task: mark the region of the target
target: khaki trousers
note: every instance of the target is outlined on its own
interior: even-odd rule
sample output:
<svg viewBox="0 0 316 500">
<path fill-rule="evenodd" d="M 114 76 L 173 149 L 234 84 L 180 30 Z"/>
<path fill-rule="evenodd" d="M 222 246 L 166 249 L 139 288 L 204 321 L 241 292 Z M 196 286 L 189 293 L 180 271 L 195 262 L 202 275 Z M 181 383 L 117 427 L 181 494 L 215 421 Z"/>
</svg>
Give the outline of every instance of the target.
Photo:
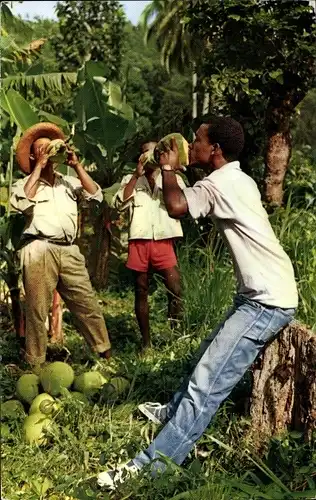
<svg viewBox="0 0 316 500">
<path fill-rule="evenodd" d="M 76 317 L 79 328 L 89 346 L 96 352 L 103 352 L 110 349 L 110 343 L 103 315 L 93 291 L 88 273 L 85 264 L 85 260 L 77 245 L 65 246 L 57 245 L 44 240 L 34 240 L 21 249 L 21 261 L 23 282 L 25 291 L 26 321 L 25 337 L 26 343 L 26 361 L 31 364 L 41 364 L 46 360 L 47 338 L 47 331 L 45 323 L 52 301 L 54 288 L 58 291 L 68 308 Z"/>
</svg>

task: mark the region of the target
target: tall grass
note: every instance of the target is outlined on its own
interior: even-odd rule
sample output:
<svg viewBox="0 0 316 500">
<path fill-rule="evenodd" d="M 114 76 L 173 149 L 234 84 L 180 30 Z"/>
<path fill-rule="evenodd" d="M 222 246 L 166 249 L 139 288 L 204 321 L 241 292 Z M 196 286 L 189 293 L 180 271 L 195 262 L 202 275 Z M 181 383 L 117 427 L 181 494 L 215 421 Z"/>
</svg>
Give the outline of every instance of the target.
<svg viewBox="0 0 316 500">
<path fill-rule="evenodd" d="M 184 243 L 179 250 L 179 261 L 183 290 L 183 304 L 184 314 L 183 321 L 184 329 L 206 329 L 213 328 L 222 318 L 226 310 L 232 302 L 235 285 L 233 275 L 233 271 L 226 253 L 221 251 L 220 240 L 214 235 L 212 239 L 206 247 L 199 246 L 196 241 Z M 219 253 L 221 254 L 221 258 L 215 257 Z"/>
<path fill-rule="evenodd" d="M 196 240 L 182 244 L 179 250 L 179 261 L 183 286 L 184 306 L 184 326 L 187 330 L 213 327 L 219 321 L 227 308 L 231 304 L 236 285 L 230 258 L 222 249 L 220 239 L 212 233 L 208 245 L 203 246 Z M 290 200 L 287 206 L 279 209 L 272 215 L 270 219 L 277 236 L 290 257 L 294 267 L 299 294 L 299 306 L 297 314 L 298 319 L 313 329 L 316 329 L 316 212 L 312 210 L 296 209 L 290 206 Z"/>
<path fill-rule="evenodd" d="M 298 319 L 313 329 L 316 329 L 316 211 L 312 209 L 308 210 L 291 208 L 290 200 L 285 208 L 278 209 L 271 217 L 271 221 L 278 237 L 291 259 L 294 267 L 299 293 L 299 306 L 297 314 Z"/>
</svg>

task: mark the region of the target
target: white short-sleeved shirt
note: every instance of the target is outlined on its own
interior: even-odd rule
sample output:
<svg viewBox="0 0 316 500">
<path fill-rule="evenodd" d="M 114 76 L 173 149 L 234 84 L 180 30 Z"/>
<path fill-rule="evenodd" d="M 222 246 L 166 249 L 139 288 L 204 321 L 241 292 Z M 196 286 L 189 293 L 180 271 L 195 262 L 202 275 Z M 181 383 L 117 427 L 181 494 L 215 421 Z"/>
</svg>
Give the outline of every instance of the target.
<svg viewBox="0 0 316 500">
<path fill-rule="evenodd" d="M 19 180 L 12 186 L 12 193 L 10 201 L 13 208 L 23 213 L 26 218 L 26 225 L 23 233 L 24 237 L 31 236 L 38 236 L 54 240 L 60 240 L 73 242 L 76 236 L 77 230 L 77 224 L 78 210 L 77 206 L 78 196 L 80 193 L 87 201 L 94 200 L 100 202 L 104 199 L 100 186 L 97 185 L 97 190 L 93 195 L 84 190 L 79 179 L 73 176 L 65 176 L 55 171 L 55 176 L 54 185 L 52 186 L 43 179 L 40 179 L 36 194 L 33 198 L 28 198 L 25 193 L 24 188 L 29 178 L 29 176 Z"/>
<path fill-rule="evenodd" d="M 196 219 L 210 214 L 227 244 L 233 260 L 238 286 L 238 293 L 243 294 L 252 299 L 267 305 L 284 308 L 296 308 L 298 303 L 298 296 L 293 267 L 289 258 L 283 249 L 270 224 L 267 213 L 262 205 L 260 192 L 254 180 L 241 170 L 239 162 L 235 161 L 227 164 L 195 184 L 192 188 L 183 189 L 191 216 Z"/>
<path fill-rule="evenodd" d="M 112 205 L 120 211 L 129 209 L 130 226 L 129 227 L 129 239 L 142 239 L 159 240 L 177 238 L 183 236 L 181 221 L 170 218 L 164 203 L 162 187 L 162 176 L 160 172 L 155 180 L 154 191 L 152 191 L 146 176 L 138 178 L 133 192 L 131 196 L 123 201 L 124 190 L 132 177 L 131 174 L 124 177 L 121 183 L 121 187 L 113 198 Z M 184 182 L 181 177 L 177 174 L 177 182 L 182 190 L 186 187 Z"/>
</svg>

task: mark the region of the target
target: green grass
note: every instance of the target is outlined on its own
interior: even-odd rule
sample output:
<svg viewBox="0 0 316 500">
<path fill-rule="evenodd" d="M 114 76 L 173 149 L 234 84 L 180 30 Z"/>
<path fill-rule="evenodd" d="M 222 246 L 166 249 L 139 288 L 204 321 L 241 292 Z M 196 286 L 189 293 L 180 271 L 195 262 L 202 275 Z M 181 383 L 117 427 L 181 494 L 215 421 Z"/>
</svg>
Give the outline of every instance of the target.
<svg viewBox="0 0 316 500">
<path fill-rule="evenodd" d="M 165 318 L 167 304 L 164 290 L 159 280 L 154 284 L 150 299 L 153 348 L 140 355 L 140 337 L 133 311 L 133 291 L 125 284 L 120 292 L 116 286 L 100 295 L 107 324 L 114 346 L 114 358 L 109 362 L 100 362 L 90 353 L 83 340 L 75 331 L 69 314 L 64 315 L 70 361 L 77 373 L 90 369 L 100 370 L 105 376 L 119 374 L 128 377 L 131 383 L 130 391 L 122 400 L 110 405 L 105 404 L 97 395 L 89 407 L 82 407 L 78 402 L 66 401 L 57 415 L 47 445 L 39 447 L 23 444 L 20 420 L 13 421 L 8 435 L 2 434 L 2 474 L 3 496 L 6 500 L 58 499 L 77 498 L 82 500 L 95 499 L 193 500 L 272 499 L 310 498 L 307 491 L 313 491 L 316 499 L 316 447 L 305 444 L 301 435 L 292 434 L 273 440 L 263 462 L 252 454 L 251 447 L 245 436 L 250 423 L 244 412 L 243 400 L 250 386 L 245 379 L 232 395 L 231 400 L 222 406 L 208 429 L 182 467 L 169 463 L 165 474 L 153 481 L 147 469 L 140 476 L 121 486 L 118 491 L 110 495 L 97 489 L 95 479 L 98 472 L 133 458 L 137 452 L 147 446 L 157 432 L 157 427 L 143 419 L 136 409 L 139 403 L 148 399 L 166 403 L 190 368 L 192 357 L 203 337 L 220 320 L 233 298 L 234 282 L 230 262 L 215 238 L 207 250 L 193 241 L 182 244 L 179 249 L 184 296 L 184 316 L 180 328 L 171 332 Z M 282 241 L 295 263 L 301 299 L 297 318 L 315 328 L 316 294 L 315 217 L 313 213 L 281 210 L 273 216 L 273 222 Z M 19 353 L 9 322 L 0 336 L 2 360 L 1 375 L 2 399 L 8 399 L 14 395 L 15 382 L 19 373 Z"/>
<path fill-rule="evenodd" d="M 289 203 L 287 207 L 276 212 L 272 218 L 277 234 L 290 257 L 294 266 L 299 292 L 299 307 L 297 315 L 299 320 L 306 324 L 312 329 L 316 329 L 316 210 L 296 210 L 291 208 Z"/>
</svg>

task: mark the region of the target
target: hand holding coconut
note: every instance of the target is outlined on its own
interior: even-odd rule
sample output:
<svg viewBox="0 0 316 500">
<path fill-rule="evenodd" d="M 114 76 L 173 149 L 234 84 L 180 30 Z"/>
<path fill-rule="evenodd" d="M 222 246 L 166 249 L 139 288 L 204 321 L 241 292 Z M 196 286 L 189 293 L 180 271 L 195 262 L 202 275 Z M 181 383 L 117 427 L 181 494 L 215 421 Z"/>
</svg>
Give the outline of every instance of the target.
<svg viewBox="0 0 316 500">
<path fill-rule="evenodd" d="M 41 146 L 38 151 L 38 155 L 36 159 L 35 169 L 38 169 L 43 170 L 46 166 L 49 159 L 49 156 L 46 151 L 46 147 L 45 146 Z"/>
<path fill-rule="evenodd" d="M 139 178 L 145 175 L 146 154 L 144 153 L 139 157 L 138 162 L 136 169 L 131 178 L 129 182 L 126 186 L 124 191 L 123 196 L 124 201 L 131 197 L 132 196 L 137 182 Z"/>
<path fill-rule="evenodd" d="M 71 147 L 67 144 L 67 151 L 66 149 L 67 155 L 66 164 L 75 170 L 77 174 L 83 188 L 87 192 L 92 195 L 96 194 L 99 189 L 98 185 L 96 184 L 85 169 L 83 165 L 79 161 L 78 157 Z"/>
<path fill-rule="evenodd" d="M 144 161 L 143 163 L 144 158 L 143 155 L 141 155 L 138 161 L 138 162 L 135 173 L 134 174 L 137 178 L 141 177 L 145 174 Z"/>
<path fill-rule="evenodd" d="M 24 187 L 24 191 L 27 197 L 31 199 L 35 197 L 39 183 L 40 178 L 43 177 L 43 170 L 47 167 L 49 160 L 49 156 L 47 153 L 47 147 L 51 140 L 43 138 L 43 139 L 37 139 L 33 145 L 33 152 L 30 156 L 30 158 L 35 164 L 34 168 L 26 183 Z M 48 182 L 52 183 L 53 174 L 49 175 L 45 175 L 45 179 L 47 177 Z M 45 174 L 50 174 L 47 170 Z"/>
<path fill-rule="evenodd" d="M 174 137 L 173 136 L 170 142 L 170 147 L 169 145 L 165 145 L 165 150 L 161 152 L 160 151 L 160 156 L 159 163 L 161 167 L 171 167 L 162 170 L 171 170 L 175 171 L 179 170 L 183 170 L 183 168 L 180 164 L 179 151 L 177 143 Z"/>
<path fill-rule="evenodd" d="M 161 167 L 163 167 L 162 170 L 185 171 L 186 167 L 189 163 L 188 151 L 189 147 L 188 143 L 181 134 L 177 133 L 173 133 L 175 134 L 170 134 L 160 140 L 155 149 L 154 155 Z"/>
<path fill-rule="evenodd" d="M 66 164 L 72 168 L 75 169 L 77 168 L 80 162 L 75 152 L 68 146 L 67 147 L 67 155 Z"/>
</svg>

